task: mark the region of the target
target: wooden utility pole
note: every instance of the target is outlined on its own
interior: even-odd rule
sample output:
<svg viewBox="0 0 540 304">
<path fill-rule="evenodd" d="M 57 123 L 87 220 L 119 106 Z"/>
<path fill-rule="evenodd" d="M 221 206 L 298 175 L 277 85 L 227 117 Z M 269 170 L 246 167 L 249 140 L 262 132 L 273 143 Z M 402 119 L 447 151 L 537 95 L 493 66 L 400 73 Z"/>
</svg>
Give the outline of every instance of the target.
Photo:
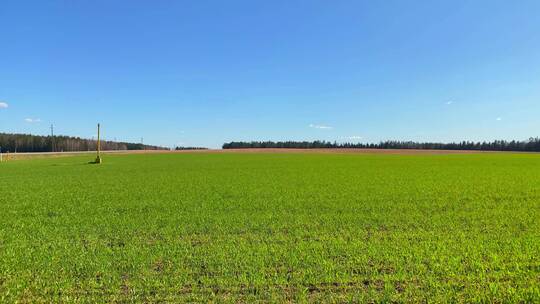
<svg viewBox="0 0 540 304">
<path fill-rule="evenodd" d="M 100 149 L 101 151 L 100 142 L 100 124 L 98 123 L 97 143 L 97 156 L 95 162 L 96 164 L 100 164 L 102 163 L 102 159 L 100 155 Z"/>
</svg>

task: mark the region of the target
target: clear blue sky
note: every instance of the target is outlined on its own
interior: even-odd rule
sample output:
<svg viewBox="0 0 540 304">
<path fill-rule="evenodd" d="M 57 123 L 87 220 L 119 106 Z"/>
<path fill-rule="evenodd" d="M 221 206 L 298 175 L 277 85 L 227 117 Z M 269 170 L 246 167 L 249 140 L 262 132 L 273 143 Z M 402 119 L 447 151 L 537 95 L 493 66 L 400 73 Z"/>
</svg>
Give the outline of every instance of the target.
<svg viewBox="0 0 540 304">
<path fill-rule="evenodd" d="M 52 122 L 58 134 L 92 137 L 97 121 L 103 124 L 106 138 L 138 142 L 143 136 L 146 143 L 170 146 L 177 144 L 216 147 L 229 140 L 326 140 L 375 142 L 388 139 L 435 141 L 522 139 L 540 135 L 540 1 L 408 1 L 233 1 L 143 1 L 129 0 L 71 1 L 44 1 L 4 0 L 0 7 L 0 132 L 47 133 Z"/>
</svg>

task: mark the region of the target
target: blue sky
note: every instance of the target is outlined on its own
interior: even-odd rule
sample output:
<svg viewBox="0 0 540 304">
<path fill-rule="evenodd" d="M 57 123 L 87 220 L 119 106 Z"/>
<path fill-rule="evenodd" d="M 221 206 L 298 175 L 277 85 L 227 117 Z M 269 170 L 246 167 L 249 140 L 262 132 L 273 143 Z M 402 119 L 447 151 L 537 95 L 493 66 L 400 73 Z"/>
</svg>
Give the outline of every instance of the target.
<svg viewBox="0 0 540 304">
<path fill-rule="evenodd" d="M 43 1 L 5 0 L 0 7 L 0 132 L 47 134 L 52 122 L 58 134 L 92 137 L 97 121 L 102 123 L 106 138 L 138 142 L 143 136 L 146 143 L 169 146 L 180 145 L 217 147 L 229 140 L 325 140 L 375 142 L 388 139 L 435 141 L 522 139 L 540 135 L 540 17 L 540 1 L 314 1 L 139 1 L 135 0 L 67 1 Z"/>
</svg>

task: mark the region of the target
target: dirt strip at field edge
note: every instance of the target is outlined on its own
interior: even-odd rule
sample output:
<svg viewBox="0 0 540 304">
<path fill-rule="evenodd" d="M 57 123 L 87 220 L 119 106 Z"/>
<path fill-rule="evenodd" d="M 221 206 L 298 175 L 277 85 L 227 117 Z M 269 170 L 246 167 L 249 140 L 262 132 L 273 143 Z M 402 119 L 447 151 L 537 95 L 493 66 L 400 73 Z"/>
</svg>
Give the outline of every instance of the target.
<svg viewBox="0 0 540 304">
<path fill-rule="evenodd" d="M 432 150 L 410 149 L 351 149 L 341 148 L 335 149 L 331 148 L 325 149 L 300 149 L 278 148 L 254 148 L 252 149 L 219 149 L 197 150 L 181 150 L 177 151 L 161 150 L 131 150 L 109 151 L 102 151 L 103 154 L 173 154 L 196 153 L 312 153 L 345 154 L 376 154 L 399 155 L 436 155 L 459 154 L 472 154 L 495 153 L 537 154 L 537 152 L 492 151 L 449 150 Z M 55 157 L 59 157 L 83 155 L 92 155 L 96 152 L 88 151 L 81 151 L 79 152 L 47 152 L 25 153 L 16 153 L 2 154 L 4 161 L 9 160 L 17 160 L 33 158 Z"/>
</svg>

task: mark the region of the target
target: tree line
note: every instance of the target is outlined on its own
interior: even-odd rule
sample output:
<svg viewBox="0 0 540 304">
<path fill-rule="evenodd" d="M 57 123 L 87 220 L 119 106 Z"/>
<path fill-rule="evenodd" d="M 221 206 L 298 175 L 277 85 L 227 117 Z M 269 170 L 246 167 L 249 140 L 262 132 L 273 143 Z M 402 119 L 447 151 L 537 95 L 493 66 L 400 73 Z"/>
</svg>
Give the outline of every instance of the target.
<svg viewBox="0 0 540 304">
<path fill-rule="evenodd" d="M 175 150 L 179 151 L 184 150 L 208 150 L 208 148 L 202 147 L 190 147 L 178 146 L 174 148 L 176 149 Z"/>
<path fill-rule="evenodd" d="M 540 138 L 537 137 L 524 141 L 511 140 L 513 141 L 498 140 L 487 142 L 479 142 L 467 141 L 448 143 L 425 142 L 403 141 L 390 140 L 377 143 L 341 143 L 326 141 L 279 141 L 277 142 L 271 141 L 231 142 L 223 144 L 222 149 L 274 148 L 315 149 L 324 148 L 337 148 L 360 149 L 402 149 L 457 150 L 492 151 L 512 151 L 535 152 L 540 152 Z"/>
<path fill-rule="evenodd" d="M 0 152 L 4 153 L 9 152 L 62 152 L 85 151 L 95 151 L 97 146 L 97 141 L 92 139 L 85 139 L 77 137 L 61 136 L 44 136 L 24 134 L 20 134 L 0 133 Z M 101 150 L 167 150 L 167 148 L 156 146 L 134 143 L 107 141 L 101 140 Z"/>
</svg>

